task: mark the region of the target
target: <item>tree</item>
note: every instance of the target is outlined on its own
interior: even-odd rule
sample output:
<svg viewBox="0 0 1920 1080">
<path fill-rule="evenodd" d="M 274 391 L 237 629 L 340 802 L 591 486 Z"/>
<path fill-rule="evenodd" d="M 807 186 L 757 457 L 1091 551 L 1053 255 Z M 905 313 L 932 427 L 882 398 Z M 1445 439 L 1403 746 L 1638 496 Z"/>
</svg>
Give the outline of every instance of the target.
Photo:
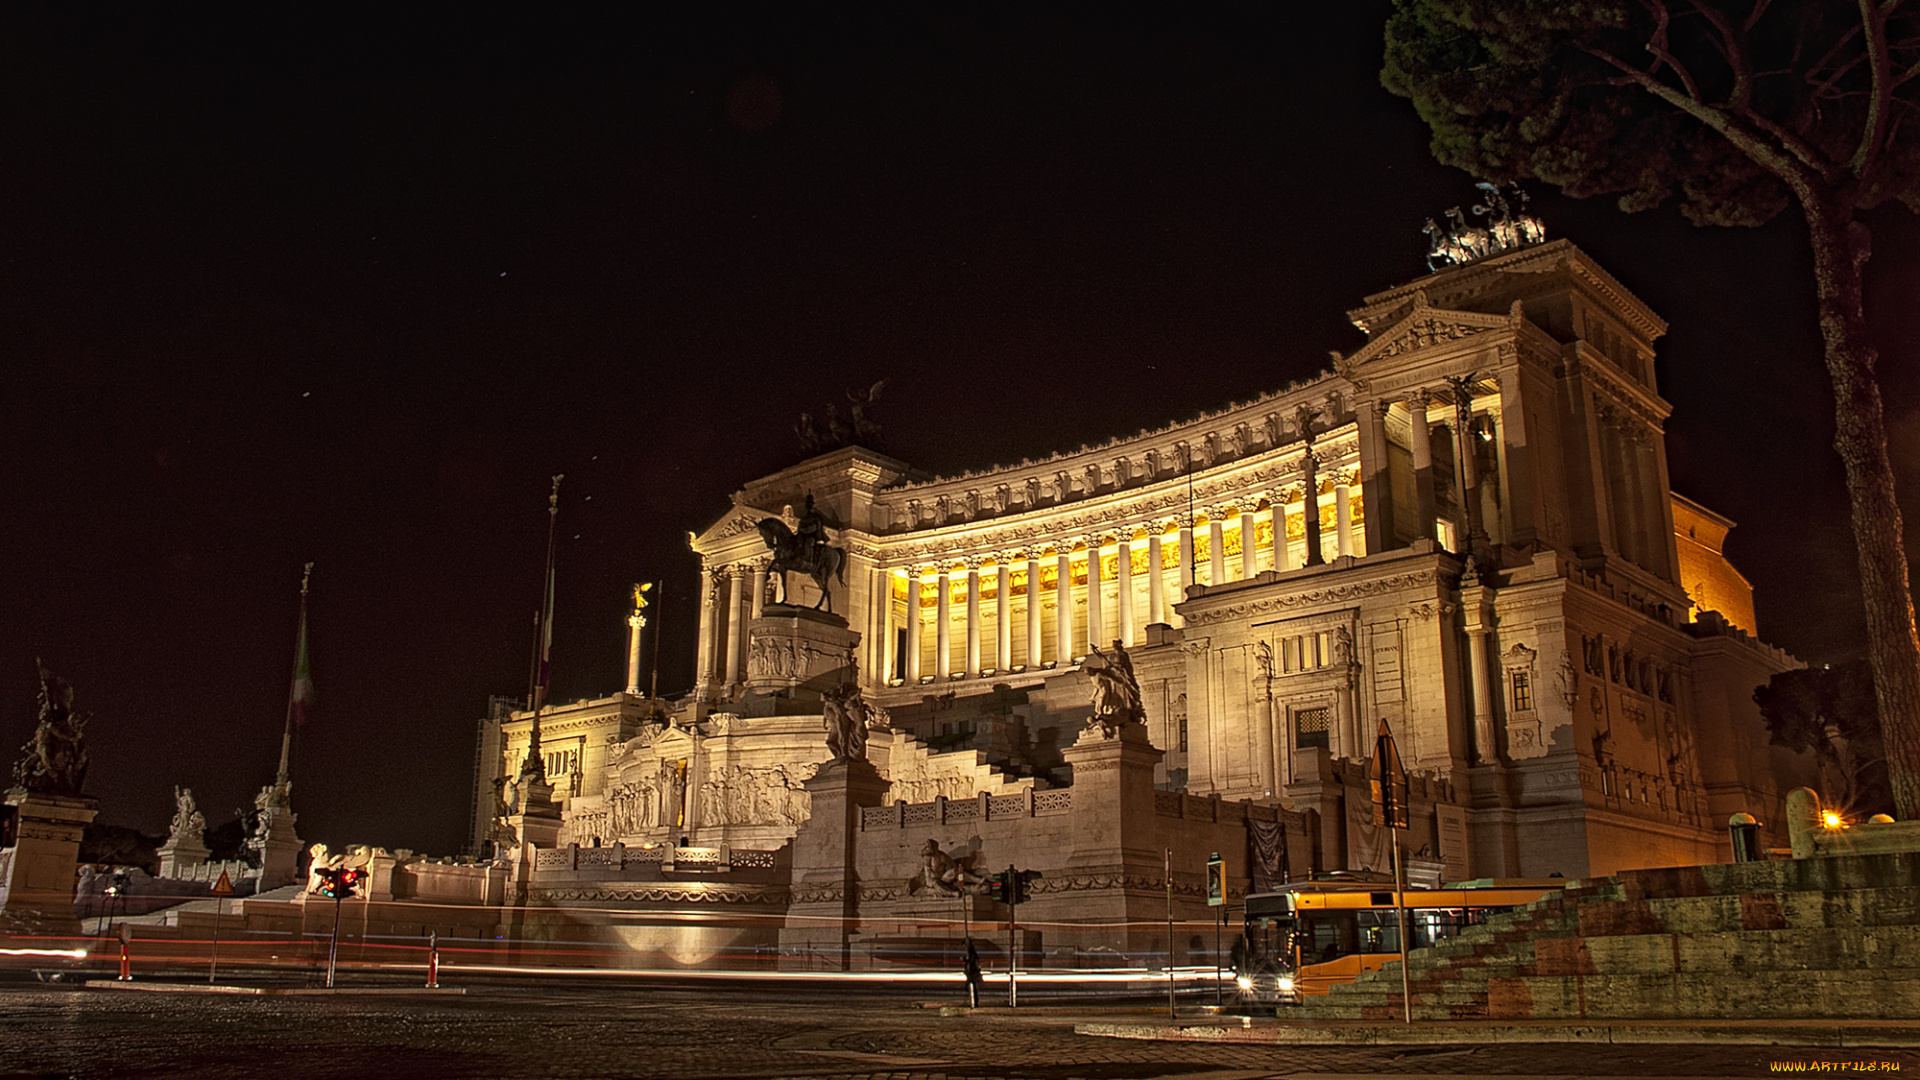
<svg viewBox="0 0 1920 1080">
<path fill-rule="evenodd" d="M 1878 356 L 1864 314 L 1862 277 L 1872 240 L 1861 213 L 1894 199 L 1920 211 L 1920 148 L 1902 129 L 1920 127 L 1920 10 L 1902 0 L 1593 0 L 1397 0 L 1387 26 L 1383 85 L 1410 99 L 1432 130 L 1437 159 L 1489 180 L 1539 179 L 1575 197 L 1614 194 L 1627 212 L 1652 208 L 1677 195 L 1683 212 L 1696 225 L 1757 225 L 1796 205 L 1807 225 L 1826 366 L 1835 395 L 1837 451 L 1844 465 L 1867 618 L 1868 644 L 1897 814 L 1920 818 L 1920 656 L 1903 535 L 1874 368 Z"/>
<path fill-rule="evenodd" d="M 1793 669 L 1776 674 L 1767 684 L 1756 688 L 1753 696 L 1770 731 L 1771 742 L 1797 752 L 1813 751 L 1824 765 L 1833 765 L 1840 779 L 1842 801 L 1857 812 L 1869 813 L 1885 809 L 1890 802 L 1872 670 L 1865 662 L 1857 661 L 1828 668 Z"/>
</svg>

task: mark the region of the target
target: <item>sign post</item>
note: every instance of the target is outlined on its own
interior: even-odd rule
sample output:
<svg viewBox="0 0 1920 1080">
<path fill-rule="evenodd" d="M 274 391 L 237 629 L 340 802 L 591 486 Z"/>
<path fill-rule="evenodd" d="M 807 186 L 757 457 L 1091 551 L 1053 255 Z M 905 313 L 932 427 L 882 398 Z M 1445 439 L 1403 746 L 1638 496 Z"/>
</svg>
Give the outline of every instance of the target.
<svg viewBox="0 0 1920 1080">
<path fill-rule="evenodd" d="M 1409 963 L 1410 946 L 1405 908 L 1403 867 L 1398 832 L 1410 826 L 1408 781 L 1387 721 L 1383 716 L 1380 722 L 1375 751 L 1369 770 L 1375 826 L 1391 830 L 1397 931 L 1400 947 L 1403 996 L 1403 1021 L 1411 1024 L 1411 1005 Z"/>
<path fill-rule="evenodd" d="M 216 899 L 216 912 L 210 954 L 209 984 L 215 981 L 217 970 L 217 954 L 221 922 L 224 912 L 224 903 L 226 898 L 233 895 L 235 891 L 227 871 L 223 869 L 217 882 L 209 890 Z"/>
<path fill-rule="evenodd" d="M 1216 946 L 1215 950 L 1216 970 L 1215 982 L 1216 988 L 1216 1009 L 1222 1005 L 1221 970 L 1220 962 L 1227 888 L 1224 860 L 1218 852 L 1212 852 L 1208 858 L 1207 873 L 1208 905 L 1216 909 Z"/>
</svg>

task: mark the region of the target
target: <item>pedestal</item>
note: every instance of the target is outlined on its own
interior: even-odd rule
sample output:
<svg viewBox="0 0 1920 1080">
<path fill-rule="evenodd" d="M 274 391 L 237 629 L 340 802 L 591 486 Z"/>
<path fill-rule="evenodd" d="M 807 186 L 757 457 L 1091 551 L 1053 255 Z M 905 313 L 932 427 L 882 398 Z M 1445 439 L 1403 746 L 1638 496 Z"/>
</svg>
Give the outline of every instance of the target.
<svg viewBox="0 0 1920 1080">
<path fill-rule="evenodd" d="M 861 635 L 849 629 L 845 618 L 825 612 L 771 603 L 750 623 L 746 686 L 754 695 L 811 704 L 819 702 L 823 694 L 855 678 L 854 659 Z"/>
<path fill-rule="evenodd" d="M 1123 873 L 1130 868 L 1150 867 L 1157 878 L 1164 859 L 1155 810 L 1154 768 L 1165 755 L 1152 745 L 1144 725 L 1136 722 L 1121 725 L 1113 737 L 1105 737 L 1098 727 L 1087 728 L 1073 745 L 1061 752 L 1073 771 L 1073 851 L 1067 865 L 1073 873 Z"/>
<path fill-rule="evenodd" d="M 868 761 L 858 760 L 824 764 L 804 786 L 811 796 L 811 815 L 794 837 L 791 899 L 781 936 L 782 948 L 823 960 L 843 970 L 850 966 L 849 944 L 859 910 L 856 860 L 862 808 L 883 805 L 890 785 Z"/>
<path fill-rule="evenodd" d="M 247 843 L 259 855 L 255 896 L 271 889 L 300 882 L 299 859 L 302 844 L 295 831 L 297 816 L 290 807 L 290 785 L 267 785 L 256 798 L 256 807 L 260 813 L 255 835 Z"/>
<path fill-rule="evenodd" d="M 12 827 L 15 845 L 0 852 L 5 864 L 0 869 L 0 915 L 51 933 L 78 934 L 81 925 L 73 910 L 78 851 L 84 830 L 97 814 L 98 801 L 92 798 L 49 795 L 15 788 L 6 793 L 5 804 L 14 816 Z"/>
<path fill-rule="evenodd" d="M 172 836 L 157 851 L 159 862 L 159 878 L 179 878 L 186 871 L 204 864 L 211 852 L 200 838 L 188 835 Z"/>
</svg>

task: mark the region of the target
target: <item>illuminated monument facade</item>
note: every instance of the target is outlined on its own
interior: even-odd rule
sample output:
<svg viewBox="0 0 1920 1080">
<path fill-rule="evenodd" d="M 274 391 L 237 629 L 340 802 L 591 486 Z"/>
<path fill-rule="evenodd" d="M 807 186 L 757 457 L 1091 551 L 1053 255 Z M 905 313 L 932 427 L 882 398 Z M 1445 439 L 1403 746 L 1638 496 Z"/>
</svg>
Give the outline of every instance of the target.
<svg viewBox="0 0 1920 1080">
<path fill-rule="evenodd" d="M 727 514 L 690 539 L 704 572 L 696 691 L 661 719 L 637 693 L 545 710 L 541 745 L 565 822 L 558 838 L 571 874 L 594 849 L 729 851 L 784 868 L 788 913 L 815 905 L 844 916 L 911 915 L 928 843 L 982 871 L 1015 862 L 1044 869 L 1035 917 L 1132 912 L 1130 873 L 1158 878 L 1163 850 L 1226 850 L 1237 881 L 1253 881 L 1260 828 L 1281 837 L 1280 874 L 1387 868 L 1387 837 L 1373 827 L 1364 770 L 1380 720 L 1390 723 L 1415 787 L 1411 850 L 1441 878 L 1586 876 L 1635 867 L 1725 861 L 1727 816 L 1745 810 L 1774 827 L 1795 766 L 1771 748 L 1750 692 L 1795 660 L 1753 638 L 1751 591 L 1719 551 L 1730 522 L 1670 492 L 1654 358 L 1664 322 L 1572 243 L 1554 240 L 1478 258 L 1369 297 L 1349 315 L 1369 340 L 1318 377 L 1196 419 L 1042 459 L 938 479 L 854 445 L 745 484 Z M 771 575 L 763 521 L 802 527 L 809 498 L 845 563 L 825 598 L 804 574 Z M 1144 721 L 1108 739 L 1092 728 L 1088 654 L 1119 642 L 1133 665 Z M 524 757 L 530 724 L 522 713 L 482 723 L 475 811 L 475 848 L 500 840 L 492 782 Z M 869 722 L 865 772 L 827 763 L 827 699 L 856 690 Z"/>
</svg>

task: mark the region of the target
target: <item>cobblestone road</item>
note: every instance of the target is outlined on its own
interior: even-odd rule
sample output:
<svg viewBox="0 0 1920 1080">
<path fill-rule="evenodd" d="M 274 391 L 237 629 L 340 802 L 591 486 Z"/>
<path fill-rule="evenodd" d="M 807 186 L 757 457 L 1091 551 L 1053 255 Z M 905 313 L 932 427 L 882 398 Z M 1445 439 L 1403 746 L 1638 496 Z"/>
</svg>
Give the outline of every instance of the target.
<svg viewBox="0 0 1920 1080">
<path fill-rule="evenodd" d="M 761 1078 L 903 1077 L 1002 1080 L 1128 1080 L 1155 1077 L 1216 1080 L 1293 1077 L 1439 1076 L 1746 1077 L 1769 1075 L 1772 1061 L 1882 1060 L 1920 1070 L 1920 1055 L 1904 1052 L 1833 1052 L 1740 1047 L 1493 1046 L 1474 1048 L 1282 1048 L 1098 1039 L 1073 1034 L 1074 1017 L 941 1016 L 898 999 L 619 989 L 549 988 L 477 989 L 465 997 L 237 997 L 16 987 L 0 991 L 0 1079 L 61 1077 L 319 1080 L 331 1078 Z"/>
</svg>

